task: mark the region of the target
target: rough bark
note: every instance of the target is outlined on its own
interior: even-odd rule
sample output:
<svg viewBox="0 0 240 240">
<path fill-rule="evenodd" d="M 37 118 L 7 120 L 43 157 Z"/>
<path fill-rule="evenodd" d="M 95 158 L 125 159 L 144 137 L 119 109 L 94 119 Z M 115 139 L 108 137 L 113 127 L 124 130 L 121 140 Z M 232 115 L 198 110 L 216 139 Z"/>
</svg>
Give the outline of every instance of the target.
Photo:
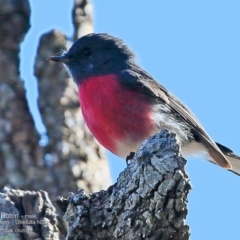
<svg viewBox="0 0 240 240">
<path fill-rule="evenodd" d="M 0 221 L 0 239 L 22 240 L 39 239 L 47 239 L 51 240 L 56 239 L 60 239 L 60 237 L 57 226 L 57 216 L 54 207 L 48 197 L 47 193 L 43 191 L 37 191 L 39 192 L 17 190 L 6 188 L 4 188 L 0 195 L 0 212 L 1 216 Z"/>
<path fill-rule="evenodd" d="M 99 239 L 111 240 L 118 239 L 132 239 L 136 240 L 141 239 L 164 240 L 168 239 L 179 240 L 185 240 L 189 239 L 189 228 L 185 223 L 187 212 L 187 196 L 191 187 L 187 176 L 184 170 L 186 161 L 181 157 L 179 147 L 176 142 L 175 135 L 165 130 L 150 138 L 141 145 L 136 153 L 134 158 L 126 168 L 120 175 L 116 183 L 105 191 L 97 192 L 87 196 L 82 189 L 75 194 L 71 193 L 67 200 L 60 196 L 56 202 L 65 213 L 63 221 L 56 222 L 56 216 L 52 206 L 44 192 L 33 193 L 10 190 L 5 191 L 5 194 L 0 195 L 0 203 L 3 201 L 6 207 L 0 210 L 9 213 L 23 212 L 22 208 L 25 209 L 25 214 L 29 213 L 41 219 L 46 219 L 49 224 L 43 226 L 38 224 L 29 227 L 31 235 L 34 228 L 34 234 L 44 231 L 45 236 L 57 236 L 49 239 L 58 239 L 57 227 L 63 234 L 67 232 L 66 239 L 92 239 L 90 240 Z M 14 239 L 24 239 L 16 234 Z M 25 239 L 34 239 L 25 234 Z M 12 225 L 7 229 L 13 229 L 16 225 Z M 3 218 L 0 221 L 9 221 L 9 219 Z M 28 228 L 23 224 L 22 229 Z M 23 199 L 19 202 L 19 196 Z M 17 203 L 15 208 L 13 202 Z"/>
<path fill-rule="evenodd" d="M 133 240 L 141 239 L 164 240 L 168 239 L 179 240 L 185 240 L 189 239 L 189 228 L 185 224 L 185 220 L 187 213 L 187 195 L 190 189 L 189 180 L 184 170 L 185 160 L 180 156 L 179 147 L 176 143 L 175 135 L 165 130 L 148 139 L 148 140 L 141 145 L 134 158 L 124 171 L 120 175 L 116 183 L 106 191 L 98 192 L 88 196 L 81 190 L 74 194 L 70 194 L 67 202 L 60 198 L 59 201 L 62 208 L 68 203 L 64 217 L 68 227 L 68 234 L 66 239 L 70 240 L 79 239 L 135 239 Z"/>
<path fill-rule="evenodd" d="M 20 78 L 19 63 L 19 57 L 20 45 L 30 26 L 30 8 L 27 0 L 0 0 L 0 106 L 0 187 L 6 186 L 14 188 L 33 190 L 43 189 L 47 191 L 52 199 L 56 198 L 59 194 L 66 195 L 70 191 L 75 191 L 79 188 L 83 188 L 87 192 L 97 191 L 110 185 L 110 174 L 104 151 L 94 139 L 85 126 L 80 112 L 76 88 L 73 83 L 67 77 L 65 69 L 59 65 L 50 63 L 46 58 L 66 48 L 67 41 L 64 36 L 56 31 L 52 31 L 41 38 L 35 65 L 35 73 L 38 78 L 39 88 L 39 107 L 47 132 L 49 141 L 46 146 L 39 146 L 39 135 L 35 129 L 34 122 L 28 107 L 24 85 Z M 73 12 L 78 12 L 85 9 L 85 5 L 79 6 L 75 4 Z M 75 31 L 84 24 L 85 18 L 79 18 Z"/>
</svg>

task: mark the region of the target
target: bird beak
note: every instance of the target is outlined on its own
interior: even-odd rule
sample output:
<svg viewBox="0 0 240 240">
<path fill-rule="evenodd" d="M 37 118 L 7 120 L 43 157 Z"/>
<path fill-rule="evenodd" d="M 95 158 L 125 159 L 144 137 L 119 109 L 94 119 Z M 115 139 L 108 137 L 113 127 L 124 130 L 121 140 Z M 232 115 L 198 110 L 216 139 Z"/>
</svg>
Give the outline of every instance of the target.
<svg viewBox="0 0 240 240">
<path fill-rule="evenodd" d="M 55 62 L 68 63 L 70 60 L 69 56 L 66 54 L 58 56 L 52 56 L 47 59 L 53 61 Z"/>
</svg>

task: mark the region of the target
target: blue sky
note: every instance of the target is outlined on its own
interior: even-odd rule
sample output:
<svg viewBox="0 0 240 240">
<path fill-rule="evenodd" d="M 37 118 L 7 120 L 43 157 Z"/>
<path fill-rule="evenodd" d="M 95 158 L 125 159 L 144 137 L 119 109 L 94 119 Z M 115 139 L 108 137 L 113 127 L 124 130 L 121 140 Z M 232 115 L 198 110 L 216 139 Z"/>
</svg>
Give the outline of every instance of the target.
<svg viewBox="0 0 240 240">
<path fill-rule="evenodd" d="M 147 2 L 135 0 L 103 0 L 99 1 L 93 0 L 94 12 L 94 24 L 96 32 L 106 32 L 122 38 L 136 53 L 140 65 L 153 75 L 156 79 L 185 103 L 195 114 L 213 139 L 227 146 L 240 155 L 240 128 L 239 124 L 240 120 L 239 106 L 240 98 L 239 92 L 240 86 L 240 34 L 239 30 L 240 16 L 239 12 L 240 4 L 238 0 L 220 1 L 205 1 L 164 1 L 154 0 Z M 192 240 L 213 240 L 238 239 L 240 234 L 239 220 L 240 212 L 240 177 L 199 158 L 188 160 L 187 168 L 193 187 L 189 197 L 189 213 L 186 222 L 191 226 Z M 32 16 L 32 26 L 22 45 L 21 76 L 25 80 L 31 109 L 34 114 L 37 127 L 40 133 L 44 133 L 44 128 L 41 122 L 37 111 L 36 102 L 37 93 L 36 86 L 36 81 L 33 75 L 33 66 L 39 35 L 54 28 L 64 31 L 68 36 L 72 36 L 73 30 L 71 22 L 71 12 L 72 6 L 71 1 L 48 0 L 46 7 L 46 1 L 37 1 L 31 0 Z M 114 182 L 125 166 L 124 161 L 108 153 L 113 178 Z"/>
</svg>

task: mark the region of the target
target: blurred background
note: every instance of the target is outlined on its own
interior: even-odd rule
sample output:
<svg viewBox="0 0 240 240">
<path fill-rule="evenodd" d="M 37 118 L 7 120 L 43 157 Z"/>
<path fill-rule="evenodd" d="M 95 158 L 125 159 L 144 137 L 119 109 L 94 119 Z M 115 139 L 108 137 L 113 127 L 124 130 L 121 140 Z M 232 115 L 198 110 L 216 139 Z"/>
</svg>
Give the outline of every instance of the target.
<svg viewBox="0 0 240 240">
<path fill-rule="evenodd" d="M 124 40 L 136 54 L 139 64 L 164 86 L 187 105 L 195 114 L 213 139 L 240 154 L 239 138 L 240 134 L 239 92 L 240 86 L 240 73 L 239 69 L 240 59 L 240 34 L 239 29 L 240 17 L 239 13 L 240 2 L 236 0 L 224 1 L 159 1 L 155 0 L 148 2 L 134 0 L 130 1 L 124 0 L 104 0 L 100 1 L 92 0 L 87 10 L 91 12 L 91 6 L 93 10 L 93 21 L 94 31 L 112 34 Z M 236 175 L 199 158 L 188 158 L 187 169 L 193 188 L 189 196 L 187 224 L 191 227 L 192 239 L 196 240 L 209 239 L 238 239 L 240 234 L 239 225 L 240 207 L 239 203 L 240 195 L 240 177 Z M 40 142 L 42 146 L 48 145 L 49 139 L 45 125 L 42 120 L 37 102 L 38 96 L 38 89 L 33 67 L 41 35 L 53 29 L 61 30 L 70 40 L 75 32 L 72 22 L 72 16 L 73 2 L 52 0 L 48 1 L 38 1 L 30 0 L 31 16 L 30 20 L 31 26 L 21 46 L 20 59 L 20 74 L 27 92 L 28 105 L 33 116 L 35 125 L 40 136 Z M 115 182 L 119 174 L 126 166 L 126 162 L 107 151 L 107 157 L 110 168 L 112 181 Z M 99 188 L 108 186 L 111 178 L 106 178 L 106 184 L 102 183 Z M 100 147 L 101 155 L 104 159 L 104 150 Z M 97 190 L 92 187 L 90 191 Z M 70 48 L 70 42 L 66 45 Z M 51 88 L 48 94 L 52 94 Z M 48 160 L 47 154 L 44 160 Z M 98 179 L 103 175 L 99 174 Z"/>
</svg>

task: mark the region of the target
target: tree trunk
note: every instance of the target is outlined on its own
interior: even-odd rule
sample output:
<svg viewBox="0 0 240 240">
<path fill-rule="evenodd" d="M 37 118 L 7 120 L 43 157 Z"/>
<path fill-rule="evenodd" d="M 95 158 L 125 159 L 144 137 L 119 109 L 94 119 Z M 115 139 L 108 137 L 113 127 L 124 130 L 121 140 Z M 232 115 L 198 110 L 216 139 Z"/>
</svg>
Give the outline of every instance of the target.
<svg viewBox="0 0 240 240">
<path fill-rule="evenodd" d="M 54 200 L 59 194 L 65 195 L 70 191 L 75 191 L 79 188 L 83 188 L 87 192 L 97 191 L 108 187 L 111 182 L 110 173 L 104 150 L 95 140 L 84 124 L 79 107 L 77 92 L 72 80 L 68 79 L 65 69 L 47 61 L 47 57 L 58 54 L 61 50 L 66 49 L 67 42 L 65 36 L 55 30 L 43 35 L 40 40 L 35 65 L 35 74 L 38 80 L 39 96 L 38 102 L 41 115 L 47 131 L 48 143 L 44 146 L 39 146 L 39 135 L 35 128 L 33 119 L 29 110 L 24 85 L 19 76 L 19 46 L 30 26 L 30 10 L 28 1 L 9 0 L 0 0 L 0 50 L 0 131 L 0 187 L 6 186 L 14 188 L 33 190 L 43 189 L 47 191 Z M 90 25 L 91 8 L 85 14 L 85 8 L 91 4 L 85 1 L 81 4 L 75 4 L 73 10 L 73 16 L 75 23 L 75 36 L 81 26 Z M 93 29 L 84 27 L 82 35 Z M 84 13 L 86 18 L 77 17 L 78 12 Z"/>
</svg>

